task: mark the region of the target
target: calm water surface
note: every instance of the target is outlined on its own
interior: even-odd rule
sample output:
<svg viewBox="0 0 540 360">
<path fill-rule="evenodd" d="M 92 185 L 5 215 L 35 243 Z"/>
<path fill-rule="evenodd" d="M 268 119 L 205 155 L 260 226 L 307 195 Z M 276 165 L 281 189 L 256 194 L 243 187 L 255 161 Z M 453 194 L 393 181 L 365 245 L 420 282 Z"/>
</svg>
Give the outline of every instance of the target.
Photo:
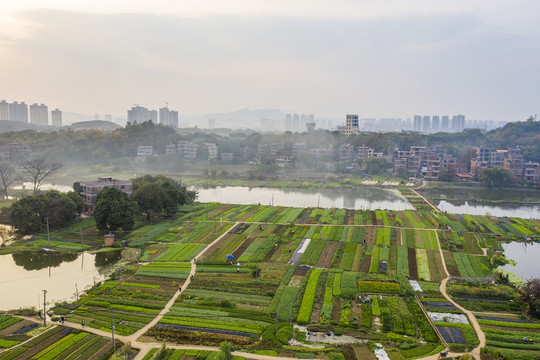
<svg viewBox="0 0 540 360">
<path fill-rule="evenodd" d="M 532 278 L 536 278 L 540 277 L 540 268 L 539 264 L 540 254 L 540 243 L 528 243 L 512 242 L 510 243 L 502 244 L 506 257 L 517 262 L 515 266 L 507 264 L 499 268 L 509 271 L 521 279 L 525 281 Z"/>
<path fill-rule="evenodd" d="M 76 286 L 80 294 L 84 290 L 103 280 L 112 270 L 112 265 L 122 258 L 121 250 L 93 254 L 87 253 L 62 254 L 43 252 L 38 253 L 30 252 L 16 254 L 0 255 L 0 310 L 7 310 L 28 307 L 42 308 L 43 298 L 43 289 L 47 290 L 47 303 L 51 304 L 58 301 L 67 301 L 76 299 Z"/>
<path fill-rule="evenodd" d="M 414 208 L 397 190 L 365 186 L 353 189 L 300 189 L 278 188 L 256 188 L 229 186 L 210 189 L 197 189 L 199 202 L 216 202 L 234 204 L 255 204 L 296 207 L 310 207 L 358 209 L 370 209 L 405 210 Z"/>
<path fill-rule="evenodd" d="M 540 191 L 534 190 L 510 189 L 499 190 L 495 189 L 474 188 L 464 187 L 462 188 L 441 188 L 425 190 L 419 190 L 420 193 L 430 199 L 440 210 L 458 214 L 483 215 L 489 214 L 494 216 L 503 217 L 540 218 Z M 482 202 L 486 200 L 489 202 Z"/>
</svg>

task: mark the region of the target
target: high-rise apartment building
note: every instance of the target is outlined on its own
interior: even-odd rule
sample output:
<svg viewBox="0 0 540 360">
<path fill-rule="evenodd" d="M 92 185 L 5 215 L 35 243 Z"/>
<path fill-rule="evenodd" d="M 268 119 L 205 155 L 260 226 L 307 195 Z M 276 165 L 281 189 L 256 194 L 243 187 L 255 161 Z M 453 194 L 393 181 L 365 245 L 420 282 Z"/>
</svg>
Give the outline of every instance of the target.
<svg viewBox="0 0 540 360">
<path fill-rule="evenodd" d="M 423 116 L 422 119 L 422 131 L 426 133 L 427 132 L 429 132 L 431 128 L 431 121 L 430 116 Z"/>
<path fill-rule="evenodd" d="M 133 123 L 141 123 L 145 122 L 149 120 L 156 124 L 158 123 L 158 115 L 156 110 L 150 110 L 145 107 L 139 106 L 135 106 L 127 111 L 128 122 Z"/>
<path fill-rule="evenodd" d="M 48 126 L 48 108 L 46 105 L 42 104 L 40 105 L 36 103 L 35 103 L 31 105 L 30 106 L 30 122 L 36 125 L 43 126 Z"/>
<path fill-rule="evenodd" d="M 304 132 L 306 129 L 306 124 L 308 120 L 308 116 L 305 114 L 301 114 L 300 117 L 300 132 Z"/>
<path fill-rule="evenodd" d="M 300 130 L 300 118 L 298 114 L 293 114 L 292 125 L 292 131 L 295 132 L 299 132 Z"/>
<path fill-rule="evenodd" d="M 56 109 L 51 111 L 51 116 L 52 126 L 61 127 L 62 127 L 62 111 L 58 110 L 60 109 Z"/>
<path fill-rule="evenodd" d="M 454 115 L 452 119 L 452 127 L 455 133 L 456 132 L 460 132 L 464 130 L 465 128 L 465 116 L 463 115 Z"/>
<path fill-rule="evenodd" d="M 168 107 L 164 107 L 159 109 L 159 123 L 165 126 L 168 126 L 173 128 L 174 129 L 178 128 L 178 112 L 174 110 L 170 110 Z"/>
<path fill-rule="evenodd" d="M 444 131 L 448 130 L 449 126 L 449 116 L 447 115 L 443 115 L 441 119 L 441 130 Z"/>
<path fill-rule="evenodd" d="M 309 114 L 307 120 L 306 126 L 306 130 L 309 132 L 314 130 L 316 125 L 315 121 L 314 114 Z"/>
<path fill-rule="evenodd" d="M 359 131 L 359 120 L 358 115 L 348 114 L 346 116 L 346 122 L 345 126 L 338 126 L 338 130 L 341 134 L 349 136 L 349 135 L 358 133 Z"/>
<path fill-rule="evenodd" d="M 0 120 L 9 120 L 9 104 L 4 100 L 3 99 L 0 103 Z"/>
<path fill-rule="evenodd" d="M 22 122 L 24 123 L 28 123 L 28 105 L 23 102 L 19 103 L 16 101 L 14 102 L 9 104 L 9 120 L 14 121 Z"/>
<path fill-rule="evenodd" d="M 413 124 L 413 130 L 416 131 L 420 132 L 422 129 L 422 117 L 419 115 L 414 115 Z"/>
<path fill-rule="evenodd" d="M 439 132 L 437 131 L 441 128 L 440 127 L 439 121 L 440 119 L 438 115 L 434 115 L 433 117 L 432 115 L 432 121 L 431 126 L 432 132 Z"/>
<path fill-rule="evenodd" d="M 285 117 L 285 131 L 292 131 L 292 115 L 290 114 L 286 114 Z"/>
<path fill-rule="evenodd" d="M 208 119 L 208 128 L 210 129 L 214 129 L 215 127 L 215 119 Z"/>
</svg>

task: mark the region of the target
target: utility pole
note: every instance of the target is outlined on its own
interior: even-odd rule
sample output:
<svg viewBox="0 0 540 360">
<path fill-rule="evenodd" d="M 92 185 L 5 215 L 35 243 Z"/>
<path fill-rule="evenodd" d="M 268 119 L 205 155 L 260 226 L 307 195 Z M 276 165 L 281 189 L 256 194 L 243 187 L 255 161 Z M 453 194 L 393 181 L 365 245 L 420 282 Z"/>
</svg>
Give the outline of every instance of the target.
<svg viewBox="0 0 540 360">
<path fill-rule="evenodd" d="M 45 290 L 42 290 L 44 294 L 43 307 L 43 325 L 46 326 L 46 296 L 47 290 L 43 289 Z"/>
<path fill-rule="evenodd" d="M 48 217 L 46 218 L 47 222 L 47 228 L 48 242 L 48 246 L 50 249 L 50 237 L 49 226 L 49 222 Z"/>
<path fill-rule="evenodd" d="M 114 330 L 115 330 L 113 314 L 113 309 L 111 309 L 111 328 L 112 340 L 113 352 L 115 347 Z"/>
</svg>

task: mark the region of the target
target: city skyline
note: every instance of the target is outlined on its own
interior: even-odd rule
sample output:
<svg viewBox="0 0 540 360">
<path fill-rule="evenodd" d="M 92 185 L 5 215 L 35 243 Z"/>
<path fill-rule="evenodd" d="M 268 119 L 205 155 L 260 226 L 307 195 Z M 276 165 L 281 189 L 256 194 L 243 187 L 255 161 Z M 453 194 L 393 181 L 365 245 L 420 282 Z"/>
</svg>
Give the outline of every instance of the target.
<svg viewBox="0 0 540 360">
<path fill-rule="evenodd" d="M 269 0 L 248 1 L 236 0 L 226 4 L 212 0 L 195 3 L 162 1 L 117 2 L 113 4 L 99 0 L 94 3 L 47 0 L 39 3 L 24 0 L 0 3 L 0 52 L 4 65 L 0 71 L 0 91 L 2 97 L 36 99 L 41 103 L 60 104 L 64 112 L 124 114 L 126 104 L 143 103 L 159 108 L 166 102 L 182 114 L 192 115 L 234 111 L 240 109 L 298 109 L 324 117 L 340 118 L 343 113 L 360 113 L 367 117 L 407 117 L 417 113 L 462 113 L 473 119 L 508 121 L 524 120 L 540 111 L 535 90 L 540 77 L 536 64 L 540 61 L 540 30 L 533 26 L 540 4 L 530 0 L 511 2 L 501 0 L 469 2 L 462 0 L 449 3 L 422 0 L 377 2 L 343 0 L 330 3 L 297 1 L 280 6 Z"/>
</svg>

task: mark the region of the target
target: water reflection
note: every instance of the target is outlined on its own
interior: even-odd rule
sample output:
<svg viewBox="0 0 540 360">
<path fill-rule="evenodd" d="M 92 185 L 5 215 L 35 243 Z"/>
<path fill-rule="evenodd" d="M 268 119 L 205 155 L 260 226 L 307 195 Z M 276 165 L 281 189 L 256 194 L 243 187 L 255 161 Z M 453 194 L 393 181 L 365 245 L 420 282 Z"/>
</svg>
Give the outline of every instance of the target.
<svg viewBox="0 0 540 360">
<path fill-rule="evenodd" d="M 80 255 L 76 253 L 61 253 L 53 252 L 41 251 L 39 252 L 24 252 L 20 253 L 12 254 L 13 259 L 16 265 L 20 266 L 29 271 L 38 270 L 50 267 L 56 267 L 60 266 L 64 262 L 72 262 L 76 260 Z"/>
<path fill-rule="evenodd" d="M 122 258 L 122 250 L 95 253 L 68 253 L 64 254 L 53 252 L 26 253 L 7 255 L 0 255 L 0 271 L 3 275 L 0 279 L 0 294 L 9 294 L 0 296 L 0 310 L 7 310 L 25 307 L 34 307 L 39 308 L 38 296 L 43 289 L 47 289 L 47 299 L 49 303 L 74 300 L 77 291 L 81 291 L 104 279 L 113 270 L 113 265 Z"/>
<path fill-rule="evenodd" d="M 111 250 L 109 251 L 99 252 L 95 254 L 95 260 L 94 260 L 96 268 L 100 268 L 115 264 L 117 262 L 122 258 L 122 252 L 119 250 Z"/>
<path fill-rule="evenodd" d="M 487 213 L 494 216 L 505 217 L 540 218 L 540 208 L 538 204 L 540 201 L 540 192 L 532 190 L 514 189 L 496 189 L 474 188 L 461 187 L 459 188 L 440 188 L 425 190 L 427 189 L 418 190 L 421 194 L 429 198 L 440 210 L 458 214 L 484 215 Z"/>
<path fill-rule="evenodd" d="M 359 209 L 380 209 L 397 210 L 414 209 L 397 190 L 365 186 L 352 189 L 303 189 L 281 188 L 263 188 L 235 187 L 229 186 L 210 189 L 197 189 L 199 195 L 198 200 L 202 202 L 215 202 L 235 204 L 255 204 L 297 207 L 309 207 Z"/>
</svg>

